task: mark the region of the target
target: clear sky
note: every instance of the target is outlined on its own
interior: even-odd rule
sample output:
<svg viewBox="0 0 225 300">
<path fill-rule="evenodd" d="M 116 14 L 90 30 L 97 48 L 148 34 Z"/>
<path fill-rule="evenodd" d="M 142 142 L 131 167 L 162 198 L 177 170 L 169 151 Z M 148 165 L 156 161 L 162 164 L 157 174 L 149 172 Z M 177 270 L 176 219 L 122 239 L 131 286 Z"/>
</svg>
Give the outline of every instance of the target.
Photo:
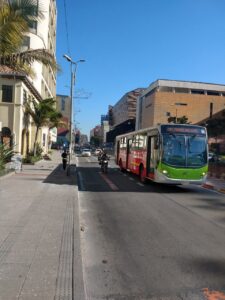
<svg viewBox="0 0 225 300">
<path fill-rule="evenodd" d="M 85 63 L 78 64 L 75 91 L 75 119 L 82 132 L 89 135 L 90 129 L 100 123 L 100 116 L 107 113 L 108 105 L 113 105 L 127 92 L 139 87 L 148 87 L 150 83 L 158 79 L 182 80 L 203 82 L 225 84 L 225 0 L 57 0 L 58 21 L 57 26 L 57 60 L 63 71 L 57 77 L 57 94 L 70 95 L 70 65 L 62 56 L 67 53 L 74 61 L 85 59 Z M 76 97 L 84 97 L 88 96 L 88 100 Z"/>
</svg>

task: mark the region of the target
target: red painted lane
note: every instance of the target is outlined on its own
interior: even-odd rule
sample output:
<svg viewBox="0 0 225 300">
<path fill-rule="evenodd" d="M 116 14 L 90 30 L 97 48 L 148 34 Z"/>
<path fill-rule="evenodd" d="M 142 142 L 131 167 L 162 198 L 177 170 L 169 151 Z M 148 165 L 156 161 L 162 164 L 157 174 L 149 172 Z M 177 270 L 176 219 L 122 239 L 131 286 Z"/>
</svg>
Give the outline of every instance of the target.
<svg viewBox="0 0 225 300">
<path fill-rule="evenodd" d="M 221 292 L 213 290 L 211 292 L 208 288 L 204 288 L 206 289 L 203 289 L 204 296 L 205 296 L 207 300 L 225 300 L 225 294 Z"/>
<path fill-rule="evenodd" d="M 101 176 L 113 191 L 117 191 L 120 189 L 107 177 L 104 173 L 100 173 Z"/>
</svg>

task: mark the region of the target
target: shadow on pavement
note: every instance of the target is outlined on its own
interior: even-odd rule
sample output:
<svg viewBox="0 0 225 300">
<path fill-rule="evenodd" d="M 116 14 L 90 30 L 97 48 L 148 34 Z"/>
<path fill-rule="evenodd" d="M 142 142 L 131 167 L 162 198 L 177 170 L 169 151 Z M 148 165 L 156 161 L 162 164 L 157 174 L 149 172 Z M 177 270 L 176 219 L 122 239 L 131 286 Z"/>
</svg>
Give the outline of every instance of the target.
<svg viewBox="0 0 225 300">
<path fill-rule="evenodd" d="M 67 177 L 67 171 L 62 169 L 62 164 L 60 164 L 49 174 L 43 182 L 43 183 L 47 183 L 61 185 L 77 185 L 77 178 L 76 171 L 76 167 L 75 165 L 71 165 L 70 168 L 71 168 L 69 177 L 68 175 Z"/>
<path fill-rule="evenodd" d="M 187 186 L 177 185 L 179 186 L 172 185 L 160 184 L 149 181 L 145 184 L 140 185 L 139 177 L 130 173 L 122 173 L 116 168 L 109 168 L 108 173 L 102 176 L 102 174 L 99 167 L 85 167 L 77 167 L 78 180 L 79 191 L 107 192 L 127 192 L 156 193 L 167 193 L 165 194 L 174 193 L 190 193 L 194 192 L 195 187 L 191 186 L 185 187 Z M 110 187 L 110 183 L 114 184 L 118 189 L 114 190 Z"/>
</svg>

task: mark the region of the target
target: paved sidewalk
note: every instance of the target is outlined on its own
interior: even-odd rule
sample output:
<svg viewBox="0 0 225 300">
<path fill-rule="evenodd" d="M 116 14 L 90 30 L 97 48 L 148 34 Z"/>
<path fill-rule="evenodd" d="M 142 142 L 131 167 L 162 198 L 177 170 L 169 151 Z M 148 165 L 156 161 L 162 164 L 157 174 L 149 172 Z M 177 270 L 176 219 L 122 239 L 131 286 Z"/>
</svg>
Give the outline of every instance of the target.
<svg viewBox="0 0 225 300">
<path fill-rule="evenodd" d="M 0 179 L 0 300 L 31 300 L 35 299 L 42 300 L 63 300 L 84 299 L 82 268 L 80 250 L 80 231 L 78 209 L 78 192 L 76 177 L 75 162 L 73 157 L 71 167 L 71 175 L 67 177 L 66 172 L 62 169 L 60 152 L 54 150 L 51 161 L 43 160 L 33 165 L 24 165 L 21 172 Z"/>
<path fill-rule="evenodd" d="M 223 179 L 219 179 L 212 177 L 208 176 L 206 183 L 203 186 L 203 187 L 208 189 L 215 190 L 218 192 L 223 193 L 225 194 L 225 180 Z"/>
</svg>

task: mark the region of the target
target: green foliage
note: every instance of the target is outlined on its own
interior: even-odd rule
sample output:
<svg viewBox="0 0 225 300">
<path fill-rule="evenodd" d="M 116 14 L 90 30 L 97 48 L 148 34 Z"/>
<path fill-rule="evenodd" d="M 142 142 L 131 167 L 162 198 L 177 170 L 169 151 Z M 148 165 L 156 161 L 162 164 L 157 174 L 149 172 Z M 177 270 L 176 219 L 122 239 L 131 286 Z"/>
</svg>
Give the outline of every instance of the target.
<svg viewBox="0 0 225 300">
<path fill-rule="evenodd" d="M 41 127 L 46 126 L 50 128 L 57 127 L 60 123 L 62 116 L 62 114 L 56 110 L 55 105 L 55 101 L 53 98 L 49 98 L 39 102 L 32 100 L 27 102 L 25 108 L 26 113 L 30 115 L 31 116 L 36 127 L 36 131 L 34 145 L 34 154 L 36 157 L 37 153 L 37 144 L 38 132 Z"/>
<path fill-rule="evenodd" d="M 5 168 L 5 165 L 10 159 L 14 153 L 14 150 L 10 148 L 4 144 L 1 144 L 0 142 L 0 170 Z"/>
<path fill-rule="evenodd" d="M 94 147 L 99 147 L 101 143 L 101 138 L 100 137 L 92 136 L 90 139 L 91 146 L 92 145 L 96 146 Z"/>
<path fill-rule="evenodd" d="M 24 38 L 29 31 L 29 26 L 35 21 L 37 21 L 44 17 L 39 4 L 39 8 L 37 11 L 37 1 L 33 0 L 13 0 L 9 1 L 5 1 L 5 4 L 1 3 L 0 10 L 0 64 L 8 66 L 16 70 L 23 71 L 28 74 L 31 73 L 30 65 L 35 61 L 41 62 L 45 65 L 50 65 L 53 69 L 57 69 L 56 61 L 54 57 L 48 50 L 44 49 L 26 50 L 28 51 L 21 52 L 21 47 L 23 43 Z"/>
<path fill-rule="evenodd" d="M 183 124 L 190 124 L 190 122 L 188 122 L 188 119 L 185 115 L 181 117 L 176 117 L 170 116 L 168 119 L 168 123 Z"/>
</svg>

